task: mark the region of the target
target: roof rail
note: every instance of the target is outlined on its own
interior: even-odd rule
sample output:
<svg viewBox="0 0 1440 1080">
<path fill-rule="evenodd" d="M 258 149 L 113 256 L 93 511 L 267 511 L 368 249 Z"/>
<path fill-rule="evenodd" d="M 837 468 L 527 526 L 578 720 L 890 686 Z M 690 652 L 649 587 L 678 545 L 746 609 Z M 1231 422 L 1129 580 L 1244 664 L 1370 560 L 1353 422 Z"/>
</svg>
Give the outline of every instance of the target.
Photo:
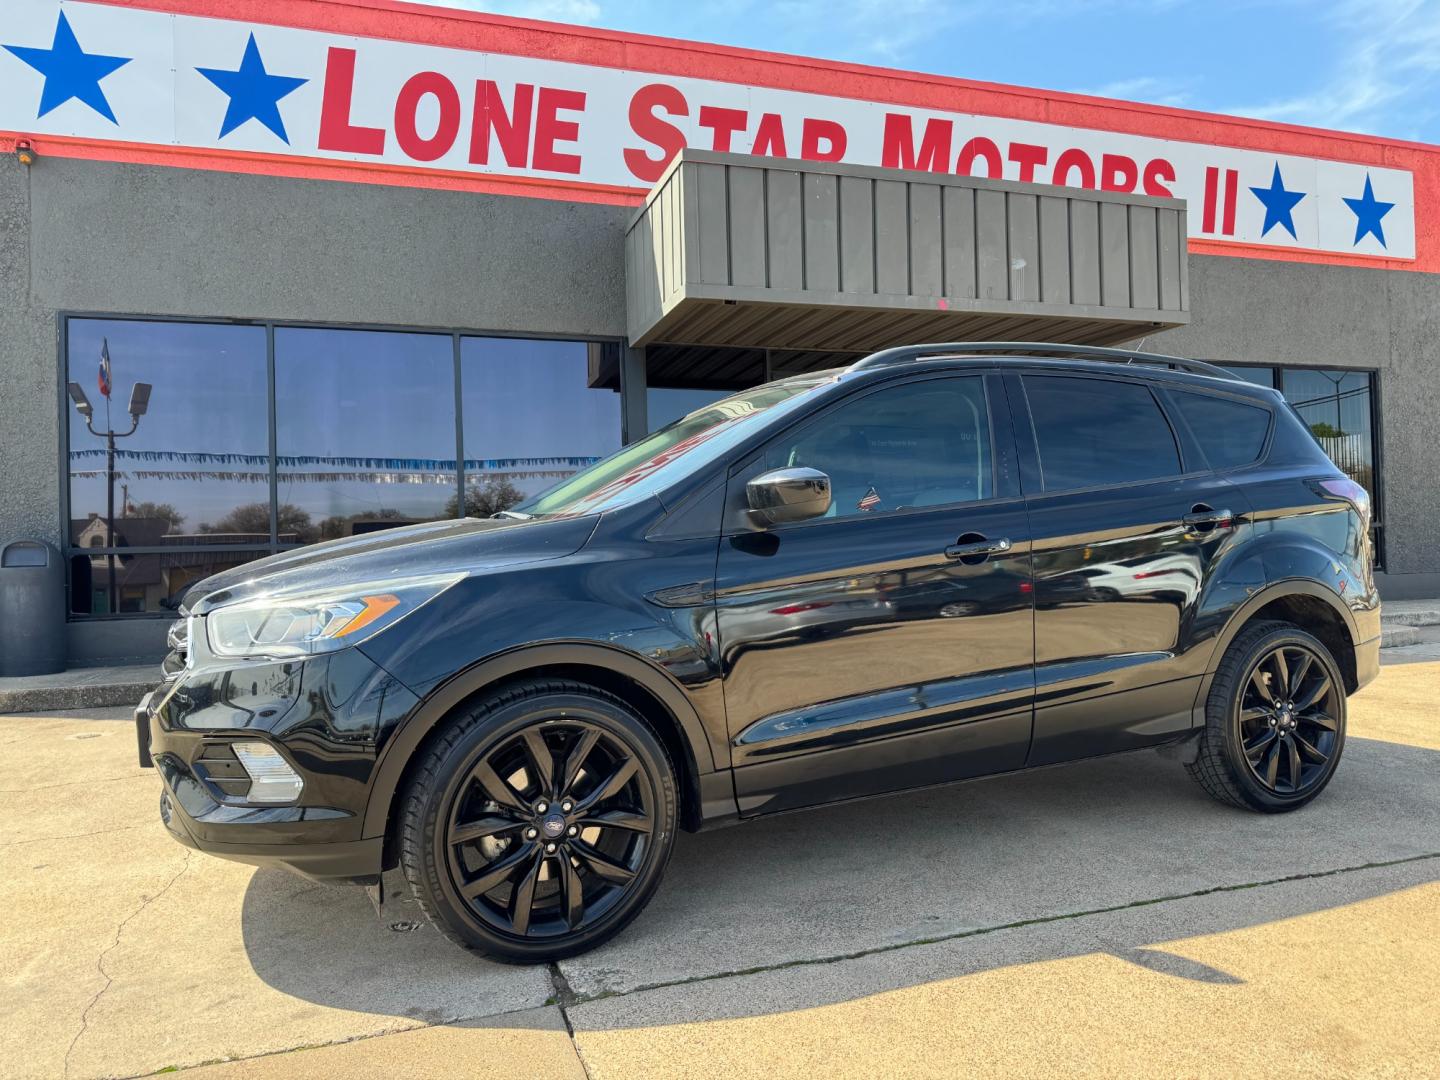
<svg viewBox="0 0 1440 1080">
<path fill-rule="evenodd" d="M 901 346 L 874 353 L 853 363 L 847 370 L 856 371 L 880 368 L 927 359 L 961 354 L 992 353 L 1035 354 L 1088 359 L 1128 364 L 1136 363 L 1161 365 L 1199 374 L 1234 381 L 1244 381 L 1237 376 L 1215 365 L 1197 360 L 1161 354 L 1109 347 L 1033 342 L 958 342 Z"/>
</svg>

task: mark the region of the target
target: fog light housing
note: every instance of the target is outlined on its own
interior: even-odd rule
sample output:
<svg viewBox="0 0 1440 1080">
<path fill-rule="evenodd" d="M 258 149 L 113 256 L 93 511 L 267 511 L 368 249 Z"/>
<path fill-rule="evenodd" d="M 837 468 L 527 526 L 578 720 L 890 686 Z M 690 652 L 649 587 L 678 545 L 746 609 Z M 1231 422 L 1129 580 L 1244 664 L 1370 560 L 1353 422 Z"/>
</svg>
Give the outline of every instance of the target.
<svg viewBox="0 0 1440 1080">
<path fill-rule="evenodd" d="M 289 803 L 298 799 L 303 789 L 303 781 L 279 752 L 266 743 L 258 741 L 232 743 L 232 748 L 242 767 L 251 779 L 251 787 L 244 800 L 253 803 Z"/>
</svg>

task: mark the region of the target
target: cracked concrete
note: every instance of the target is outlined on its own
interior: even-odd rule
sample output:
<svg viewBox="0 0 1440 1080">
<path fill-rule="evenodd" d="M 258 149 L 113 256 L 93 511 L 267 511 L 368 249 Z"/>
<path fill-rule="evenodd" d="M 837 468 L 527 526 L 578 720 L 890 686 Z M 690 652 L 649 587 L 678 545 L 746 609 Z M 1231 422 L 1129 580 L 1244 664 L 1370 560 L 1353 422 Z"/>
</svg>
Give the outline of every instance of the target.
<svg viewBox="0 0 1440 1080">
<path fill-rule="evenodd" d="M 1176 764 L 1142 754 L 778 819 L 680 840 L 670 877 L 649 912 L 609 947 L 544 968 L 493 966 L 451 947 L 420 920 L 401 886 L 378 922 L 363 894 L 187 853 L 155 819 L 156 777 L 131 766 L 130 728 L 120 712 L 0 719 L 0 833 L 8 872 L 0 877 L 0 1076 L 132 1077 L 174 1067 L 208 1077 L 454 1075 L 575 1077 L 998 1074 L 1149 1074 L 1232 1075 L 1251 1067 L 1261 1045 L 1303 1074 L 1440 1073 L 1440 944 L 1430 931 L 1440 914 L 1440 727 L 1433 710 L 1440 663 L 1398 665 L 1352 703 L 1351 738 L 1337 783 L 1311 808 L 1275 819 L 1242 814 L 1205 801 Z M 1258 1022 L 1277 1000 L 1302 1006 L 1306 1023 L 1277 1029 Z"/>
<path fill-rule="evenodd" d="M 69 1078 L 71 1058 L 76 1046 L 87 1030 L 91 1011 L 113 984 L 113 977 L 105 969 L 105 959 L 120 943 L 127 925 L 152 903 L 161 899 L 190 867 L 193 851 L 184 849 L 181 868 L 155 895 L 143 897 L 139 906 L 117 925 L 113 941 L 99 955 L 96 962 L 96 969 L 105 982 L 86 1005 L 80 1016 L 80 1027 L 67 1048 L 63 1063 L 62 1074 Z"/>
</svg>

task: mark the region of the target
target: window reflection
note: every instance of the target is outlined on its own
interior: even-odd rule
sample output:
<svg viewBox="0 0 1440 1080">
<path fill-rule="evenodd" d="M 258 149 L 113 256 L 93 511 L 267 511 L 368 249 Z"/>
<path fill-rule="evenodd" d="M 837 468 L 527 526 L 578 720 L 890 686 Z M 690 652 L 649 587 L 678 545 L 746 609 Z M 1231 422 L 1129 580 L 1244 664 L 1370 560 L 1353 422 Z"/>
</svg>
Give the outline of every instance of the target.
<svg viewBox="0 0 1440 1080">
<path fill-rule="evenodd" d="M 179 606 L 187 589 L 201 579 L 264 556 L 267 551 L 239 548 L 233 552 L 212 552 L 189 550 L 197 543 L 211 543 L 208 538 L 172 535 L 158 538 L 159 546 L 174 549 L 158 554 L 101 554 L 75 553 L 70 560 L 70 606 L 72 613 L 86 615 L 173 613 Z M 109 569 L 112 562 L 115 570 L 113 594 L 110 585 Z"/>
<path fill-rule="evenodd" d="M 1315 369 L 1285 369 L 1282 373 L 1282 392 L 1338 467 L 1367 490 L 1374 500 L 1376 493 L 1374 471 L 1374 440 L 1372 418 L 1372 377 L 1371 372 Z"/>
<path fill-rule="evenodd" d="M 604 368 L 601 351 L 581 342 L 468 337 L 461 340 L 466 515 L 484 517 L 519 504 L 620 448 L 620 399 L 617 380 Z M 452 496 L 448 508 L 453 514 L 456 499 Z"/>
<path fill-rule="evenodd" d="M 348 536 L 445 516 L 457 488 L 454 428 L 453 339 L 448 335 L 279 327 L 275 332 L 276 424 L 279 542 L 305 543 Z"/>
<path fill-rule="evenodd" d="M 261 327 L 140 321 L 73 319 L 67 324 L 68 380 L 79 385 L 93 410 L 94 435 L 74 407 L 68 408 L 71 518 L 70 542 L 81 547 L 132 547 L 235 530 L 234 515 L 254 502 L 266 508 L 258 542 L 268 545 L 268 420 L 265 330 Z M 128 402 L 136 382 L 152 385 L 147 411 L 129 436 Z M 109 356 L 110 397 L 106 397 L 99 382 L 102 348 Z M 117 430 L 114 470 L 109 470 L 105 431 Z M 107 519 L 107 486 L 113 484 L 114 521 Z"/>
</svg>

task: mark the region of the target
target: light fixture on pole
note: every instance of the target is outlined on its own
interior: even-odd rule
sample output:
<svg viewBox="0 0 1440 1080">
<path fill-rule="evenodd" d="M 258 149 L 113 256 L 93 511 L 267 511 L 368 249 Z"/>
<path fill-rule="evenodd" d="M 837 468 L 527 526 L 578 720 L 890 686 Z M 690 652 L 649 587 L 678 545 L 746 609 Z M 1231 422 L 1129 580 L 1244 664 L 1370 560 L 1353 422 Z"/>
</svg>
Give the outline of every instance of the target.
<svg viewBox="0 0 1440 1080">
<path fill-rule="evenodd" d="M 26 139 L 19 139 L 15 145 L 15 154 L 18 161 L 22 166 L 29 167 L 35 162 L 37 155 L 30 141 Z"/>
<path fill-rule="evenodd" d="M 145 382 L 136 382 L 133 387 L 128 409 L 131 420 L 130 428 L 123 432 L 112 429 L 97 431 L 94 425 L 93 407 L 83 389 L 77 382 L 69 382 L 67 389 L 77 411 L 85 420 L 87 428 L 92 434 L 106 439 L 107 459 L 106 473 L 107 499 L 105 547 L 116 547 L 114 516 L 115 440 L 135 434 L 140 418 L 147 412 L 153 385 Z M 113 551 L 106 555 L 108 584 L 107 612 L 113 614 L 117 608 L 115 556 Z M 106 394 L 108 411 L 109 385 L 108 342 L 102 355 L 101 390 Z"/>
</svg>

